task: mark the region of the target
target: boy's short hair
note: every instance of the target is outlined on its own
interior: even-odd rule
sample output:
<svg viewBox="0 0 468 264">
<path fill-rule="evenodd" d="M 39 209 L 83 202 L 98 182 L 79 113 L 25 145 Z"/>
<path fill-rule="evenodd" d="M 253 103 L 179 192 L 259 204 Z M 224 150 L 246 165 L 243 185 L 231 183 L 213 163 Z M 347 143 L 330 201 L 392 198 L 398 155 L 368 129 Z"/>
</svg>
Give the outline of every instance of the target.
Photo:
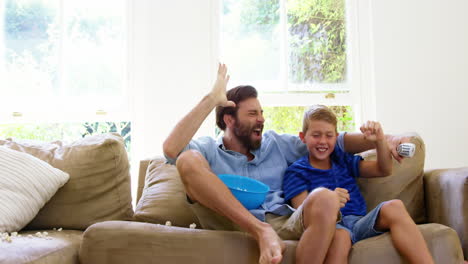
<svg viewBox="0 0 468 264">
<path fill-rule="evenodd" d="M 335 114 L 331 111 L 331 109 L 324 105 L 320 105 L 316 104 L 318 105 L 312 105 L 309 109 L 305 111 L 304 115 L 303 122 L 302 132 L 304 133 L 308 130 L 310 121 L 313 120 L 317 120 L 324 121 L 331 124 L 335 126 L 335 132 L 337 132 L 337 118 Z"/>
<path fill-rule="evenodd" d="M 226 129 L 226 125 L 223 118 L 227 114 L 236 117 L 239 103 L 250 98 L 257 98 L 258 94 L 256 89 L 252 86 L 248 85 L 241 85 L 228 90 L 226 94 L 227 100 L 233 101 L 236 105 L 236 107 L 224 107 L 220 106 L 216 107 L 216 123 L 219 128 L 224 131 Z"/>
</svg>

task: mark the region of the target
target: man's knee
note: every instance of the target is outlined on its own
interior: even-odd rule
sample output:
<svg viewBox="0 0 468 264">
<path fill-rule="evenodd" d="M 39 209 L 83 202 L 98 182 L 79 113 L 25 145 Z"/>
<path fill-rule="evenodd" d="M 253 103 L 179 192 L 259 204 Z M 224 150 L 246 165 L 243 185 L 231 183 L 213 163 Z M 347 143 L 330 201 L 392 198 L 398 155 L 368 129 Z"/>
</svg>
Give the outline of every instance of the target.
<svg viewBox="0 0 468 264">
<path fill-rule="evenodd" d="M 187 150 L 180 154 L 176 161 L 176 167 L 180 174 L 182 174 L 195 168 L 199 167 L 201 162 L 205 159 L 204 158 L 201 154 L 201 153 L 195 150 Z"/>
<path fill-rule="evenodd" d="M 317 188 L 310 193 L 304 202 L 303 208 L 305 216 L 310 216 L 311 218 L 324 217 L 330 218 L 336 220 L 337 215 L 339 208 L 339 201 L 338 197 L 335 192 L 325 188 Z"/>
<path fill-rule="evenodd" d="M 191 177 L 189 176 L 195 174 L 199 170 L 204 167 L 209 166 L 206 160 L 203 155 L 199 152 L 195 150 L 187 150 L 180 154 L 176 162 L 176 166 L 179 173 L 181 179 L 185 186 Z"/>
</svg>

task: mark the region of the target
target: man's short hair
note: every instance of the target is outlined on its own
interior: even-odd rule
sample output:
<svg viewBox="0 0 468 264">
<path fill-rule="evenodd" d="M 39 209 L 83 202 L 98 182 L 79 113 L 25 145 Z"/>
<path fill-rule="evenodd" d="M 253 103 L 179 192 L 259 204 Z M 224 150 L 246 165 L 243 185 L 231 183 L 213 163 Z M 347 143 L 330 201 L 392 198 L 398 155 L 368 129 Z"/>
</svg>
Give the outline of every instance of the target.
<svg viewBox="0 0 468 264">
<path fill-rule="evenodd" d="M 248 85 L 242 85 L 233 88 L 227 91 L 226 96 L 227 96 L 227 100 L 232 101 L 236 104 L 236 107 L 228 107 L 216 106 L 216 123 L 219 128 L 224 131 L 226 127 L 226 125 L 223 119 L 224 115 L 230 115 L 236 117 L 237 112 L 239 103 L 250 98 L 257 98 L 258 94 L 256 89 L 252 86 Z"/>
<path fill-rule="evenodd" d="M 335 114 L 333 113 L 331 109 L 324 105 L 322 105 L 316 104 L 318 105 L 313 105 L 304 113 L 303 124 L 302 133 L 306 133 L 309 127 L 309 124 L 311 120 L 317 120 L 324 121 L 331 124 L 335 126 L 335 131 L 336 133 L 337 125 L 337 118 Z"/>
</svg>

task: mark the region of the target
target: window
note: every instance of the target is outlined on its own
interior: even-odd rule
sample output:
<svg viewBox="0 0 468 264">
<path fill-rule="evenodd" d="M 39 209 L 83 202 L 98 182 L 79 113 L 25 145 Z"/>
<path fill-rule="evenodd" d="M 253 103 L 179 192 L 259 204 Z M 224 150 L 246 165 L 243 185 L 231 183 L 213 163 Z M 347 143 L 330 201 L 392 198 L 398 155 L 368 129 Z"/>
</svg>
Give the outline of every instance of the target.
<svg viewBox="0 0 468 264">
<path fill-rule="evenodd" d="M 63 136 L 57 139 L 71 137 L 76 134 L 85 135 L 99 132 L 118 131 L 118 127 L 127 127 L 129 115 L 128 104 L 125 94 L 126 80 L 126 0 L 101 0 L 97 1 L 87 0 L 74 1 L 64 0 L 5 0 L 0 2 L 0 58 L 0 85 L 3 100 L 0 109 L 1 136 L 12 135 L 5 132 L 17 130 L 14 136 L 28 135 L 28 128 L 34 128 L 44 133 L 30 133 L 30 137 L 48 138 L 47 134 Z M 97 124 L 96 129 L 91 133 L 88 124 Z M 77 124 L 81 130 L 76 129 Z"/>
<path fill-rule="evenodd" d="M 355 119 L 356 104 L 353 100 L 349 67 L 350 63 L 350 50 L 347 35 L 347 20 L 345 0 L 223 0 L 220 21 L 220 50 L 222 61 L 229 65 L 231 76 L 231 84 L 250 84 L 256 87 L 260 94 L 261 101 L 265 109 L 265 129 L 273 129 L 279 132 L 296 134 L 301 128 L 302 115 L 306 106 L 317 103 L 330 105 L 339 118 L 339 130 L 351 131 L 355 129 Z"/>
</svg>

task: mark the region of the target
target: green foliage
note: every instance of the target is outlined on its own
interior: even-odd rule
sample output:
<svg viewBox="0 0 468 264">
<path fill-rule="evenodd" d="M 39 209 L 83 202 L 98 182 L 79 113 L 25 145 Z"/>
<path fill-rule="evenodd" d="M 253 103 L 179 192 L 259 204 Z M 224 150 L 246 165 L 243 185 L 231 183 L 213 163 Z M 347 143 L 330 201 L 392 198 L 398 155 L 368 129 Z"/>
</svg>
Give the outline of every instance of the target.
<svg viewBox="0 0 468 264">
<path fill-rule="evenodd" d="M 59 9 L 59 1 L 29 0 L 6 0 L 4 13 L 5 17 L 5 74 L 11 93 L 19 94 L 23 92 L 35 95 L 42 95 L 46 92 L 57 94 L 65 87 L 67 95 L 106 95 L 120 93 L 122 86 L 122 66 L 123 62 L 122 43 L 122 19 L 119 13 L 109 9 L 105 12 L 92 10 L 79 1 L 63 1 L 63 9 Z M 67 60 L 59 60 L 59 56 Z M 59 12 L 66 9 L 64 13 Z"/>
<path fill-rule="evenodd" d="M 48 142 L 57 140 L 61 140 L 65 142 L 71 142 L 83 137 L 111 132 L 115 132 L 119 134 L 123 137 L 127 151 L 130 152 L 131 134 L 131 122 L 86 122 L 84 123 L 46 123 L 4 124 L 0 124 L 0 138 L 28 139 Z"/>
<path fill-rule="evenodd" d="M 56 140 L 71 141 L 81 137 L 81 133 L 85 131 L 81 124 L 71 123 L 18 123 L 16 124 L 0 124 L 0 138 L 28 139 L 43 141 L 52 141 Z"/>
<path fill-rule="evenodd" d="M 307 107 L 301 106 L 295 106 L 291 107 L 263 107 L 264 112 L 265 122 L 264 131 L 269 130 L 273 130 L 279 133 L 285 133 L 297 135 L 302 128 L 302 122 L 303 114 L 306 108 Z"/>
<path fill-rule="evenodd" d="M 346 41 L 345 4 L 344 0 L 287 0 L 287 16 L 289 32 L 289 57 L 290 81 L 301 84 L 314 82 L 327 83 L 335 83 L 344 81 L 346 76 Z M 242 34 L 249 32 L 260 32 L 269 37 L 278 26 L 280 18 L 279 0 L 243 0 L 241 14 Z M 230 1 L 225 1 L 228 10 Z"/>
<path fill-rule="evenodd" d="M 303 115 L 305 111 L 308 107 L 302 106 L 295 106 L 291 107 L 264 107 L 264 111 L 265 123 L 264 131 L 269 130 L 273 130 L 279 133 L 285 133 L 297 135 L 302 129 L 303 119 Z M 352 110 L 350 106 L 329 106 L 336 115 L 338 119 L 338 131 L 354 131 L 355 124 L 353 120 L 353 115 Z"/>
<path fill-rule="evenodd" d="M 82 137 L 98 134 L 106 133 L 111 132 L 115 132 L 119 134 L 123 137 L 126 148 L 128 152 L 130 152 L 131 134 L 131 122 L 87 122 L 82 125 L 85 129 L 85 133 L 82 133 Z"/>
<path fill-rule="evenodd" d="M 290 71 L 293 81 L 298 83 L 309 82 L 326 82 L 331 83 L 340 82 L 344 80 L 346 76 L 346 50 L 345 25 L 344 0 L 290 0 L 288 3 L 288 18 L 290 25 L 290 43 L 291 55 Z"/>
<path fill-rule="evenodd" d="M 55 15 L 53 9 L 43 4 L 43 1 L 37 0 L 22 1 L 14 0 L 7 0 L 5 6 L 5 30 L 7 34 L 16 38 L 22 38 L 27 37 L 21 32 L 30 32 L 31 36 L 26 36 L 29 37 L 43 38 L 47 37 L 47 32 L 48 25 L 52 23 Z"/>
<path fill-rule="evenodd" d="M 278 0 L 243 0 L 242 4 L 241 19 L 241 23 L 240 23 L 243 27 L 243 32 L 247 32 L 251 31 L 260 32 L 264 33 L 266 35 L 270 35 L 275 26 L 278 24 L 280 17 L 279 10 L 280 6 Z"/>
</svg>

